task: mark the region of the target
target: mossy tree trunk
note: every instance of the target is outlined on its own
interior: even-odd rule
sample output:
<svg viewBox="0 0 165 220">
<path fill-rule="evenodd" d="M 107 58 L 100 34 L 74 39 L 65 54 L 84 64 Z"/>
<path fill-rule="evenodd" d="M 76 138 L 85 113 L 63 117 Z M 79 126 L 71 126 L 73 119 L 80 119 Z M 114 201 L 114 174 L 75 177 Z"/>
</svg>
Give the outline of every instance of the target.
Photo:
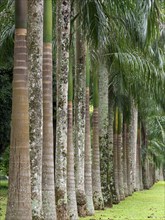
<svg viewBox="0 0 165 220">
<path fill-rule="evenodd" d="M 12 87 L 13 87 L 12 96 L 12 111 L 11 134 L 10 147 L 9 182 L 8 199 L 6 216 L 6 220 L 32 220 L 31 199 L 30 169 L 29 141 L 29 116 L 28 93 L 28 84 L 27 61 L 27 43 L 26 39 L 27 35 L 27 1 L 15 0 L 15 27 L 14 62 L 13 82 Z"/>
<path fill-rule="evenodd" d="M 70 0 L 63 1 L 57 0 L 56 3 L 56 62 L 56 169 L 55 173 L 56 177 L 56 193 L 57 215 L 57 220 L 64 220 L 68 219 L 67 202 L 67 115 L 68 93 L 68 85 L 69 63 L 69 54 L 70 32 Z"/>
<path fill-rule="evenodd" d="M 84 161 L 85 139 L 85 106 L 86 84 L 86 77 L 85 68 L 86 56 L 85 41 L 81 25 L 81 17 L 78 17 L 76 21 L 76 51 L 75 62 L 76 66 L 75 73 L 75 159 L 76 165 L 75 163 L 76 187 L 77 202 L 78 208 L 79 216 L 85 216 L 86 214 L 86 198 L 85 194 L 84 177 Z M 78 14 L 80 10 L 78 2 L 76 3 L 76 8 Z"/>
<path fill-rule="evenodd" d="M 43 215 L 45 220 L 56 220 L 56 214 L 55 197 L 54 164 L 54 155 L 53 132 L 53 108 L 52 103 L 53 105 L 52 88 L 52 0 L 44 0 L 44 20 L 43 53 L 43 168 L 42 185 L 43 207 Z"/>
<path fill-rule="evenodd" d="M 108 141 L 108 74 L 105 64 L 100 64 L 99 71 L 99 139 L 101 156 L 100 161 L 101 159 L 100 163 L 101 167 L 100 166 L 101 172 L 101 181 L 103 188 L 103 195 L 104 201 L 106 205 L 111 206 L 111 200 L 110 181 L 110 163 L 109 165 L 110 159 L 110 152 Z"/>
<path fill-rule="evenodd" d="M 69 219 L 72 220 L 78 219 L 77 203 L 76 198 L 75 178 L 74 173 L 74 156 L 73 137 L 73 110 L 72 106 L 73 98 L 73 87 L 72 68 L 72 61 L 70 57 L 69 73 L 68 90 L 68 120 L 67 139 L 67 195 L 68 209 Z"/>
<path fill-rule="evenodd" d="M 119 170 L 118 165 L 119 165 L 118 158 L 117 141 L 118 124 L 118 112 L 116 107 L 114 107 L 114 127 L 113 131 L 114 129 L 113 140 L 113 168 L 114 184 L 113 199 L 113 203 L 116 204 L 120 202 L 119 185 L 118 170 Z"/>
<path fill-rule="evenodd" d="M 107 168 L 107 176 L 108 186 L 110 189 L 110 194 L 111 194 L 109 198 L 110 199 L 108 203 L 111 207 L 113 203 L 113 199 L 114 200 L 116 199 L 112 197 L 114 196 L 115 198 L 115 189 L 114 174 L 114 170 L 113 155 L 114 157 L 113 150 L 113 138 L 114 130 L 113 132 L 114 116 L 114 101 L 113 101 L 111 88 L 109 86 L 108 95 L 108 159 L 109 157 Z"/>
<path fill-rule="evenodd" d="M 93 143 L 92 153 L 93 157 L 92 158 L 92 177 L 93 195 L 93 199 L 95 210 L 99 210 L 104 209 L 104 203 L 102 193 L 101 184 L 100 165 L 100 158 L 99 139 L 99 99 L 98 80 L 98 73 L 96 69 L 93 72 L 93 108 L 94 106 L 93 115 L 93 140 L 92 145 Z"/>
<path fill-rule="evenodd" d="M 86 203 L 87 216 L 88 215 L 94 215 L 94 207 L 92 193 L 92 166 L 91 151 L 90 124 L 90 114 L 89 109 L 90 91 L 89 87 L 90 83 L 90 58 L 88 49 L 87 49 L 86 68 L 86 96 L 85 121 L 85 164 L 84 169 L 85 177 L 84 175 L 85 185 Z"/>
<path fill-rule="evenodd" d="M 34 0 L 36 1 L 28 0 L 28 34 L 27 38 L 28 48 L 28 61 L 29 83 L 29 105 L 30 127 L 30 146 L 31 176 L 31 182 L 32 204 L 32 213 L 33 219 L 42 219 L 42 154 L 43 138 L 42 134 L 43 118 L 43 113 L 42 92 L 43 94 L 42 85 L 42 69 L 43 47 L 43 0 Z"/>
</svg>

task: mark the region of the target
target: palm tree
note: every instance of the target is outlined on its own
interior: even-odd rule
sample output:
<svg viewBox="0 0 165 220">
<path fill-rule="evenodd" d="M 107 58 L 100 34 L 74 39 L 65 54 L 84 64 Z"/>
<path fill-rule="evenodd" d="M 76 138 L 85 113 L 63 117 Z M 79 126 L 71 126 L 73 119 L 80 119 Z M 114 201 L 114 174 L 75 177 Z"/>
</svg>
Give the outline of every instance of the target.
<svg viewBox="0 0 165 220">
<path fill-rule="evenodd" d="M 67 193 L 68 209 L 69 219 L 72 220 L 78 219 L 77 203 L 76 198 L 75 178 L 74 173 L 74 156 L 73 137 L 73 106 L 72 108 L 73 102 L 73 87 L 72 68 L 71 51 L 70 54 L 70 62 L 69 71 L 68 90 L 68 116 L 67 143 Z"/>
<path fill-rule="evenodd" d="M 94 206 L 96 210 L 104 209 L 104 204 L 101 187 L 100 165 L 100 159 L 99 140 L 99 117 L 98 113 L 99 103 L 99 98 L 98 93 L 99 95 L 98 86 L 98 75 L 97 70 L 96 68 L 93 72 L 93 108 L 94 106 L 93 115 L 93 139 L 92 146 L 93 144 L 92 153 L 92 178 L 93 194 L 93 198 Z"/>
<path fill-rule="evenodd" d="M 53 147 L 54 149 L 53 140 L 53 110 L 52 103 L 53 105 L 52 94 L 52 0 L 44 0 L 44 20 L 43 51 L 43 153 L 42 162 L 43 166 L 42 185 L 43 209 L 43 213 L 44 219 L 52 219 L 52 220 L 56 219 L 55 193 L 54 166 L 54 154 Z"/>
<path fill-rule="evenodd" d="M 128 190 L 127 175 L 127 124 L 125 120 L 124 119 L 124 113 L 123 115 L 123 181 L 124 189 L 124 193 L 127 198 L 128 194 Z"/>
<path fill-rule="evenodd" d="M 91 148 L 90 129 L 90 114 L 89 109 L 90 91 L 90 58 L 88 49 L 87 47 L 86 64 L 86 101 L 85 120 L 85 163 L 84 167 L 85 185 L 86 203 L 87 215 L 94 215 L 94 207 L 92 193 L 92 168 L 91 163 L 92 165 L 91 154 Z"/>
<path fill-rule="evenodd" d="M 110 182 L 110 159 L 109 154 L 110 156 L 109 150 L 110 152 L 108 141 L 108 72 L 106 66 L 100 62 L 99 71 L 99 139 L 101 159 L 100 164 L 102 185 L 103 187 L 103 195 L 106 205 L 111 206 L 111 201 Z"/>
<path fill-rule="evenodd" d="M 125 197 L 124 193 L 123 178 L 123 148 L 122 131 L 122 126 L 123 128 L 122 119 L 122 114 L 120 109 L 118 109 L 118 120 L 117 141 L 117 152 L 118 168 L 118 174 L 119 188 L 120 200 L 123 200 Z"/>
<path fill-rule="evenodd" d="M 29 144 L 29 119 L 28 112 L 29 108 L 28 103 L 28 86 L 27 63 L 27 48 L 26 44 L 27 30 L 27 1 L 15 0 L 15 33 L 14 56 L 14 62 L 13 85 L 12 108 L 11 140 L 10 145 L 10 156 L 9 179 L 9 190 L 7 207 L 6 218 L 7 220 L 14 219 L 20 220 L 25 219 L 29 220 L 32 219 L 31 202 L 31 196 L 30 173 L 30 167 Z"/>
<path fill-rule="evenodd" d="M 86 57 L 85 38 L 83 35 L 82 27 L 81 22 L 80 8 L 78 3 L 76 3 L 76 7 L 78 16 L 76 20 L 76 38 L 75 59 L 75 99 L 74 97 L 75 103 L 75 155 L 75 159 L 76 165 L 75 163 L 76 189 L 77 201 L 79 216 L 85 216 L 86 214 L 86 198 L 85 194 L 84 177 L 84 161 L 85 139 L 85 93 L 86 89 L 85 80 L 86 76 L 85 75 L 85 65 Z"/>
<path fill-rule="evenodd" d="M 136 106 L 134 102 L 135 101 L 132 101 L 131 106 L 131 114 L 130 131 L 130 145 L 132 154 L 131 158 L 132 156 L 132 179 L 133 191 L 136 191 L 137 190 L 136 181 L 136 162 L 137 154 L 136 156 L 137 152 L 137 131 L 138 123 L 137 125 L 138 119 L 138 111 Z"/>
<path fill-rule="evenodd" d="M 116 107 L 115 105 L 114 116 L 114 125 L 113 142 L 113 169 L 114 181 L 113 198 L 113 203 L 116 204 L 120 202 L 119 186 L 118 169 L 118 156 L 117 143 L 117 139 L 118 123 L 118 112 Z"/>
<path fill-rule="evenodd" d="M 43 45 L 43 0 L 39 1 L 28 1 L 28 33 L 27 37 L 28 53 L 28 61 L 29 83 L 29 107 L 30 129 L 30 146 L 31 176 L 31 181 L 32 203 L 32 216 L 35 218 L 42 219 L 42 149 L 43 143 L 42 128 L 43 118 L 42 111 L 43 113 L 42 100 L 42 67 Z"/>
<path fill-rule="evenodd" d="M 64 220 L 68 218 L 67 209 L 67 115 L 68 93 L 68 84 L 69 62 L 69 54 L 70 32 L 70 0 L 62 1 L 58 0 L 56 3 L 56 29 L 57 27 L 56 36 L 56 94 L 56 99 L 57 97 L 56 104 L 56 168 L 55 172 L 56 178 L 56 193 L 57 215 L 57 220 Z"/>
</svg>

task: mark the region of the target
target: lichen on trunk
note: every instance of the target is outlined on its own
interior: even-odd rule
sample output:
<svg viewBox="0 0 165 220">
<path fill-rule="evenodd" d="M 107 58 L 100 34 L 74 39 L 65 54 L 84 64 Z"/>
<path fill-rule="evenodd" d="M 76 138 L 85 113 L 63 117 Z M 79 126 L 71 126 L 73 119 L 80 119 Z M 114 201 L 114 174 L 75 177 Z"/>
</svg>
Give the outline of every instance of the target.
<svg viewBox="0 0 165 220">
<path fill-rule="evenodd" d="M 28 0 L 28 35 L 27 39 L 28 51 L 28 61 L 29 83 L 29 106 L 30 128 L 30 145 L 31 175 L 31 181 L 32 203 L 32 213 L 33 219 L 42 219 L 42 159 L 42 146 L 43 142 L 42 131 L 43 122 L 42 92 L 42 71 L 43 37 L 43 0 L 37 1 Z"/>
<path fill-rule="evenodd" d="M 56 125 L 56 173 L 55 171 L 56 179 L 56 193 L 57 215 L 57 220 L 64 220 L 68 219 L 67 208 L 67 166 L 67 114 L 68 92 L 68 83 L 69 63 L 69 59 L 70 25 L 70 1 L 62 1 L 58 0 L 56 3 L 56 29 L 57 27 L 56 36 L 57 47 L 56 54 L 56 114 L 56 120 L 57 118 Z"/>
</svg>

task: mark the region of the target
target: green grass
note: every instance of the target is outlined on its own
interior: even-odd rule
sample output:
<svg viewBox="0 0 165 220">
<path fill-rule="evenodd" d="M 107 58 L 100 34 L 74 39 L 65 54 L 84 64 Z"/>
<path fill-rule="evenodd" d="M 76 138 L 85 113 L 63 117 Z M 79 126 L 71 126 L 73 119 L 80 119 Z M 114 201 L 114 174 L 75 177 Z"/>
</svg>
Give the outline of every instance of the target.
<svg viewBox="0 0 165 220">
<path fill-rule="evenodd" d="M 93 216 L 85 218 L 80 218 L 80 220 L 146 220 L 150 219 L 161 220 L 165 220 L 165 182 L 159 182 L 154 185 L 150 190 L 140 191 L 142 192 L 136 192 L 131 196 L 127 198 L 119 204 L 118 205 L 114 205 L 111 209 L 108 208 L 103 211 L 96 211 L 95 216 Z M 7 185 L 8 185 L 7 181 L 0 181 L 0 220 L 4 220 L 5 218 L 6 207 L 7 199 Z"/>
<path fill-rule="evenodd" d="M 0 219 L 3 220 L 5 219 L 6 207 L 7 201 L 7 197 L 8 181 L 6 180 L 0 180 Z"/>
<path fill-rule="evenodd" d="M 84 218 L 80 218 L 80 220 L 115 220 L 119 219 L 120 220 L 146 220 L 148 219 L 165 220 L 165 182 L 157 182 L 150 190 L 146 190 L 134 193 L 133 196 L 128 197 L 123 201 L 121 201 L 119 205 L 114 205 L 112 209 L 108 208 L 103 211 L 96 211 L 94 216 Z"/>
</svg>

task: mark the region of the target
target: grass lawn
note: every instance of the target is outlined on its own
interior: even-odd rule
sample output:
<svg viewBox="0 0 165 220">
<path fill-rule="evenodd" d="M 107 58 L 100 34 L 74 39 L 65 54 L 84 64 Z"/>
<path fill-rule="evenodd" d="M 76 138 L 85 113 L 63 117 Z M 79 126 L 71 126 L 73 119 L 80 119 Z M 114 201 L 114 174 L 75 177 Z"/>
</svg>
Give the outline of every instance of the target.
<svg viewBox="0 0 165 220">
<path fill-rule="evenodd" d="M 131 196 L 127 198 L 119 204 L 118 205 L 114 205 L 113 208 L 109 209 L 110 208 L 103 210 L 105 211 L 96 211 L 95 216 L 93 216 L 85 218 L 80 218 L 80 220 L 134 220 L 145 220 L 150 219 L 161 220 L 165 220 L 165 182 L 158 182 L 149 190 L 142 191 L 140 192 L 136 192 Z M 7 199 L 7 181 L 0 181 L 0 220 L 4 220 L 5 218 L 6 207 Z"/>
<path fill-rule="evenodd" d="M 5 180 L 0 180 L 0 220 L 4 220 L 5 219 L 6 207 L 7 200 L 7 196 L 8 182 Z"/>
<path fill-rule="evenodd" d="M 79 218 L 82 220 L 118 220 L 116 219 L 123 220 L 143 220 L 152 219 L 161 220 L 165 220 L 165 182 L 162 181 L 155 184 L 150 190 L 146 190 L 134 193 L 133 196 L 128 197 L 123 201 L 121 201 L 119 205 L 114 205 L 113 208 L 109 209 L 110 208 L 103 210 L 105 211 L 96 211 L 94 216 L 83 218 Z"/>
</svg>

